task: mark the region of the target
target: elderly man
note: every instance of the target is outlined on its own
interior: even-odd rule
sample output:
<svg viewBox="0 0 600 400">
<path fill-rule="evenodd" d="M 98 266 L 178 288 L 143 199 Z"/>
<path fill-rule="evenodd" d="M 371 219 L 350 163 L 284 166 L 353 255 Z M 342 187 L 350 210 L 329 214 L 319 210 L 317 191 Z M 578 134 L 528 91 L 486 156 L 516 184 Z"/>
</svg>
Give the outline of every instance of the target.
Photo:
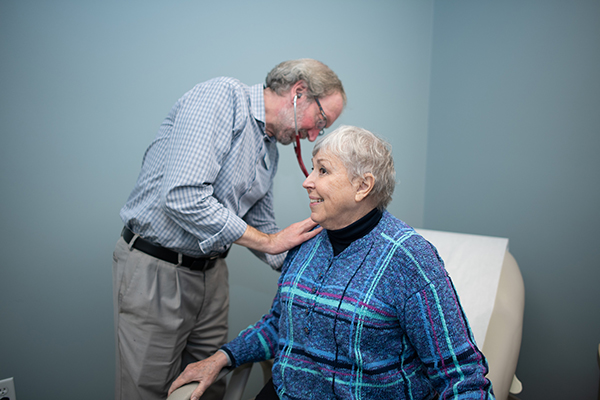
<svg viewBox="0 0 600 400">
<path fill-rule="evenodd" d="M 310 218 L 279 230 L 274 221 L 272 183 L 277 169 L 278 155 L 276 143 L 289 144 L 298 136 L 312 141 L 341 114 L 346 102 L 345 92 L 337 75 L 321 62 L 309 58 L 282 62 L 268 74 L 265 85 L 247 86 L 235 79 L 220 77 L 197 85 L 178 100 L 162 124 L 155 139 L 146 151 L 137 183 L 120 214 L 125 226 L 114 253 L 113 274 L 117 353 L 116 399 L 164 399 L 170 384 L 186 365 L 208 357 L 224 344 L 227 338 L 228 274 L 225 257 L 232 243 L 245 246 L 274 269 L 281 268 L 286 251 L 319 233 Z M 203 398 L 221 398 L 223 386 L 215 385 Z"/>
</svg>

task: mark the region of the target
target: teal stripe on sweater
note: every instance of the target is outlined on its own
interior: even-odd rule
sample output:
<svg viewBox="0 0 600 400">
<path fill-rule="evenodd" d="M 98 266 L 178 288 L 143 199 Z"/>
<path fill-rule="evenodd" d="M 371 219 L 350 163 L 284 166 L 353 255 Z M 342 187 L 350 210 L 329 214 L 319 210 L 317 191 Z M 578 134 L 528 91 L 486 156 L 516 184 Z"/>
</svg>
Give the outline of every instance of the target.
<svg viewBox="0 0 600 400">
<path fill-rule="evenodd" d="M 383 258 L 383 260 L 378 260 L 376 264 L 378 267 L 375 272 L 375 276 L 371 279 L 369 287 L 365 294 L 362 305 L 356 308 L 356 313 L 362 315 L 369 310 L 365 309 L 364 304 L 369 304 L 380 281 L 384 274 L 396 249 L 392 247 Z M 364 320 L 359 320 L 356 326 L 356 331 L 354 335 L 354 352 L 358 367 L 356 373 L 356 386 L 354 392 L 357 399 L 362 397 L 363 362 L 364 363 L 360 346 L 362 339 L 364 324 Z"/>
<path fill-rule="evenodd" d="M 295 287 L 286 286 L 281 288 L 281 293 L 290 295 L 289 303 L 293 302 L 293 298 L 297 296 L 324 307 L 335 310 L 338 307 L 340 300 L 316 295 L 309 293 L 302 289 Z M 386 316 L 366 308 L 366 305 L 362 305 L 359 317 L 364 317 L 386 322 L 396 321 L 398 319 L 393 316 Z M 340 309 L 344 311 L 352 312 L 356 307 L 357 302 L 351 302 L 347 300 L 343 300 Z"/>
<path fill-rule="evenodd" d="M 362 382 L 358 383 L 363 387 L 374 388 L 383 388 L 392 387 L 397 385 L 403 381 L 402 376 L 397 379 L 393 379 L 386 383 L 366 383 Z M 310 369 L 290 364 L 288 368 L 297 371 L 302 371 L 302 372 L 318 376 L 323 379 L 330 382 L 332 381 L 332 378 L 323 376 L 321 372 L 313 369 Z M 347 386 L 351 386 L 355 384 L 355 383 L 341 379 L 340 379 L 339 374 L 336 378 L 336 384 L 338 383 Z"/>
<path fill-rule="evenodd" d="M 457 386 L 464 377 L 464 374 L 458 361 L 456 353 L 451 340 L 446 318 L 441 307 L 440 299 L 435 286 L 431 281 L 421 266 L 414 257 L 412 253 L 405 248 L 403 250 L 411 259 L 416 266 L 423 279 L 428 283 L 428 286 L 434 298 L 435 309 L 442 324 L 444 336 L 444 341 L 446 342 L 447 348 L 452 358 L 455 369 L 458 372 L 461 379 L 453 386 L 453 392 L 455 396 L 458 396 Z"/>
<path fill-rule="evenodd" d="M 285 369 L 289 367 L 288 359 L 294 346 L 294 337 L 293 333 L 294 329 L 293 320 L 294 322 L 293 313 L 293 308 L 295 291 L 292 293 L 288 303 L 287 312 L 289 324 L 288 327 L 288 344 L 284 350 L 285 357 L 282 357 L 281 366 L 281 374 L 284 375 Z M 317 238 L 313 247 L 296 275 L 292 284 L 294 288 L 297 288 L 300 279 L 316 253 L 322 241 L 322 236 Z M 286 394 L 284 389 L 280 395 Z"/>
</svg>

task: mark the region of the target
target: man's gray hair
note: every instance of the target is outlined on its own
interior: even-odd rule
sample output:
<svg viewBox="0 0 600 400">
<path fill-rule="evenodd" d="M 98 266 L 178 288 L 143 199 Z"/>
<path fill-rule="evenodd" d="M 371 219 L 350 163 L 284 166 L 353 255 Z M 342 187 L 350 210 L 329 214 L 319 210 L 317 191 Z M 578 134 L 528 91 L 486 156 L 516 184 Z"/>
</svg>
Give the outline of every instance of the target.
<svg viewBox="0 0 600 400">
<path fill-rule="evenodd" d="M 341 93 L 343 100 L 343 104 L 346 105 L 346 95 L 342 83 L 338 77 L 328 66 L 317 60 L 306 58 L 302 59 L 285 61 L 279 64 L 270 71 L 266 77 L 265 86 L 271 89 L 280 95 L 291 89 L 292 86 L 299 81 L 304 81 L 308 87 L 308 91 L 307 95 L 311 98 L 322 98 L 335 93 Z"/>
<path fill-rule="evenodd" d="M 395 185 L 395 172 L 391 145 L 366 129 L 344 125 L 323 137 L 315 145 L 312 152 L 313 158 L 320 151 L 326 152 L 338 157 L 347 170 L 349 181 L 362 176 L 370 172 L 374 177 L 374 186 L 369 196 L 374 199 L 379 209 L 383 211 L 391 201 Z"/>
</svg>

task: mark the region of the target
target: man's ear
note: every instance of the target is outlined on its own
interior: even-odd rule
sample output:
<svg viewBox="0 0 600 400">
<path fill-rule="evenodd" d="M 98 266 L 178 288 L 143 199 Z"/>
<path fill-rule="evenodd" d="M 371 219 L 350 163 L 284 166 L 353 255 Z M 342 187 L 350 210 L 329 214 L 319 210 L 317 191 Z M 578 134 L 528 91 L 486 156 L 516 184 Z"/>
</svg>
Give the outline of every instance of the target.
<svg viewBox="0 0 600 400">
<path fill-rule="evenodd" d="M 291 97 L 293 100 L 294 96 L 298 96 L 298 98 L 300 98 L 304 95 L 305 95 L 308 89 L 308 86 L 305 81 L 301 80 L 300 80 L 293 85 L 290 91 Z"/>
<path fill-rule="evenodd" d="M 357 178 L 357 182 L 358 184 L 356 188 L 355 201 L 359 202 L 365 199 L 369 195 L 373 188 L 375 180 L 374 176 L 370 173 L 366 173 L 362 178 Z"/>
</svg>

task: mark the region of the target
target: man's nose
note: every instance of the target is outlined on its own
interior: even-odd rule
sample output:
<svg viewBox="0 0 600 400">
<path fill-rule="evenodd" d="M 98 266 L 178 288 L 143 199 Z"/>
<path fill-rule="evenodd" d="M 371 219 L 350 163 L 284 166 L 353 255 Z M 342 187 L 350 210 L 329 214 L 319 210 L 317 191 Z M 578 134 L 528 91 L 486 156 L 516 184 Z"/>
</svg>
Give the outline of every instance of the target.
<svg viewBox="0 0 600 400">
<path fill-rule="evenodd" d="M 310 142 L 314 142 L 317 138 L 320 132 L 320 130 L 316 128 L 312 129 L 307 132 L 308 134 L 307 138 Z"/>
</svg>

